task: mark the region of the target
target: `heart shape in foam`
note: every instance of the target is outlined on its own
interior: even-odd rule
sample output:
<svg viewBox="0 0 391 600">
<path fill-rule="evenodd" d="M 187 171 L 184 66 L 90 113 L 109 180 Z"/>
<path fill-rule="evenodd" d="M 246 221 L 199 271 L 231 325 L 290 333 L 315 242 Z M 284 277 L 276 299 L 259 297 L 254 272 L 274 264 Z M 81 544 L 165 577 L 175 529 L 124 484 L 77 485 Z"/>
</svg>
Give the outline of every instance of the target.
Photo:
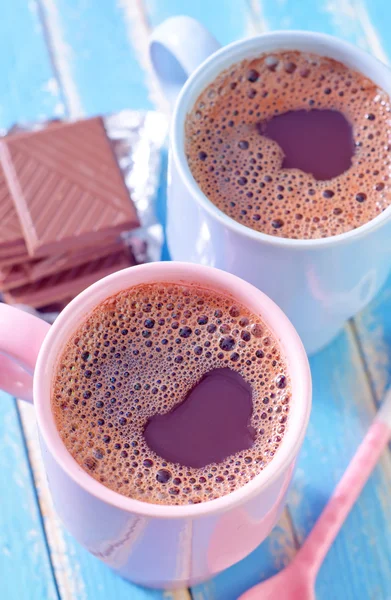
<svg viewBox="0 0 391 600">
<path fill-rule="evenodd" d="M 160 456 L 168 461 L 190 467 L 201 468 L 209 464 L 221 462 L 230 455 L 250 448 L 254 442 L 255 432 L 250 423 L 253 408 L 251 387 L 239 373 L 228 368 L 219 368 L 206 373 L 187 395 L 184 400 L 168 413 L 153 416 L 148 422 L 144 431 L 144 436 L 149 447 Z"/>
<path fill-rule="evenodd" d="M 298 169 L 311 174 L 318 180 L 326 180 L 334 178 L 348 170 L 351 166 L 355 148 L 352 126 L 342 113 L 335 110 L 321 109 L 303 110 L 290 111 L 277 115 L 267 122 L 257 125 L 261 134 L 277 142 L 284 154 L 282 168 L 289 168 Z"/>
</svg>

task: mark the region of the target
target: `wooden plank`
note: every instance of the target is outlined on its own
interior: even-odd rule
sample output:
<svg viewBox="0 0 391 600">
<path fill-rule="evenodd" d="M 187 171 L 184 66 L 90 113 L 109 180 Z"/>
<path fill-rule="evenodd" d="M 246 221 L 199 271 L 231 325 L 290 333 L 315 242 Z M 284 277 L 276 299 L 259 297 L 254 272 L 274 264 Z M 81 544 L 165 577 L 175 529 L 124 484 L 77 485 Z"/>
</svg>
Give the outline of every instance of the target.
<svg viewBox="0 0 391 600">
<path fill-rule="evenodd" d="M 130 43 L 134 49 L 139 64 L 142 68 L 144 73 L 144 81 L 148 91 L 148 97 L 153 106 L 157 109 L 162 111 L 169 116 L 172 108 L 166 99 L 161 89 L 153 70 L 149 55 L 149 40 L 152 28 L 150 23 L 145 5 L 143 0 L 137 0 L 130 2 L 127 0 L 118 0 L 119 4 L 126 27 L 127 32 Z"/>
<path fill-rule="evenodd" d="M 388 20 L 387 16 L 387 5 L 381 0 L 344 0 L 341 2 L 338 0 L 329 0 L 328 8 L 336 23 L 337 31 L 340 35 L 349 30 L 352 32 L 352 41 L 373 54 L 380 60 L 387 63 L 391 55 L 391 46 L 389 38 L 389 31 L 387 25 Z"/>
<path fill-rule="evenodd" d="M 309 428 L 288 502 L 298 539 L 301 543 L 312 527 L 368 428 L 375 413 L 372 393 L 351 327 L 347 326 L 344 332 L 328 348 L 311 359 L 311 368 L 314 382 L 313 409 Z M 391 453 L 386 452 L 352 511 L 329 553 L 319 574 L 316 590 L 318 599 L 341 598 L 356 600 L 372 598 L 387 599 L 391 588 L 390 576 L 391 536 L 391 506 L 387 500 L 391 493 Z"/>
<path fill-rule="evenodd" d="M 1 72 L 0 89 L 0 129 L 8 128 L 15 122 L 28 122 L 33 120 L 56 116 L 61 117 L 64 111 L 64 106 L 60 92 L 45 45 L 36 1 L 32 0 L 28 3 L 24 0 L 15 0 L 2 4 L 0 27 L 0 68 Z"/>
<path fill-rule="evenodd" d="M 387 282 L 384 288 L 373 302 L 356 317 L 355 322 L 356 333 L 359 340 L 361 351 L 363 355 L 369 375 L 372 387 L 376 400 L 380 402 L 386 389 L 391 385 L 391 371 L 390 367 L 391 353 L 391 326 L 390 311 L 391 289 L 391 276 Z"/>
<path fill-rule="evenodd" d="M 186 590 L 172 593 L 149 590 L 133 585 L 121 578 L 82 548 L 64 528 L 55 511 L 47 484 L 43 464 L 41 458 L 36 428 L 34 421 L 33 407 L 19 400 L 19 407 L 28 443 L 29 454 L 46 530 L 54 569 L 56 574 L 61 600 L 104 600 L 108 598 L 140 600 L 191 600 Z"/>
<path fill-rule="evenodd" d="M 158 192 L 157 195 L 157 217 L 159 221 L 163 224 L 163 228 L 165 228 L 166 222 L 166 198 L 167 178 L 167 174 L 168 152 L 166 148 L 162 152 L 162 157 L 161 172 Z M 162 249 L 161 258 L 162 261 L 170 260 L 170 256 L 167 244 L 167 240 L 165 239 Z"/>
<path fill-rule="evenodd" d="M 391 338 L 391 321 L 389 308 L 391 295 L 391 276 L 381 292 L 368 307 L 357 316 L 355 320 L 356 331 L 363 356 L 365 360 L 373 391 L 377 401 L 381 401 L 385 390 L 391 384 L 390 358 Z M 388 21 L 385 11 L 388 7 L 380 0 L 373 0 L 366 2 L 355 0 L 355 6 L 356 14 L 365 32 L 370 50 L 383 62 L 390 64 L 391 58 L 391 42 L 387 25 Z"/>
<path fill-rule="evenodd" d="M 258 582 L 271 576 L 277 572 L 291 561 L 296 551 L 289 515 L 286 510 L 270 536 L 252 553 L 245 559 L 230 568 L 208 582 L 191 588 L 193 600 L 237 600 L 240 595 Z"/>
<path fill-rule="evenodd" d="M 248 0 L 252 13 L 256 29 L 260 32 L 268 30 L 281 29 L 296 29 L 312 31 L 318 31 L 340 37 L 371 52 L 381 60 L 385 60 L 385 51 L 374 24 L 370 19 L 370 15 L 376 18 L 376 27 L 382 22 L 384 35 L 384 39 L 389 39 L 389 35 L 385 35 L 387 21 L 383 16 L 384 6 L 381 0 L 377 0 L 366 3 L 362 0 L 318 0 L 314 3 L 310 0 L 303 0 L 299 2 L 288 0 L 273 3 L 262 0 Z"/>
<path fill-rule="evenodd" d="M 0 522 L 0 587 L 2 597 L 8 600 L 59 598 L 49 554 L 43 525 L 18 414 L 14 400 L 0 392 L 0 481 L 1 499 Z M 14 123 L 61 116 L 64 111 L 64 105 L 42 34 L 38 8 L 35 1 L 16 0 L 11 3 L 3 3 L 0 24 L 0 60 L 1 67 L 0 98 L 0 130 L 4 131 Z"/>
<path fill-rule="evenodd" d="M 20 600 L 26 598 L 33 600 L 51 599 L 56 600 L 58 596 L 51 565 L 38 503 L 14 399 L 0 391 L 0 481 L 1 499 L 0 522 L 0 581 L 1 597 L 7 600 Z"/>
<path fill-rule="evenodd" d="M 94 0 L 41 0 L 42 10 L 47 38 L 51 48 L 54 63 L 66 97 L 70 116 L 103 114 L 127 108 L 138 109 L 151 107 L 144 74 L 140 68 L 134 50 L 129 41 L 130 35 L 123 17 L 123 11 L 116 1 L 100 2 L 98 6 Z"/>
</svg>

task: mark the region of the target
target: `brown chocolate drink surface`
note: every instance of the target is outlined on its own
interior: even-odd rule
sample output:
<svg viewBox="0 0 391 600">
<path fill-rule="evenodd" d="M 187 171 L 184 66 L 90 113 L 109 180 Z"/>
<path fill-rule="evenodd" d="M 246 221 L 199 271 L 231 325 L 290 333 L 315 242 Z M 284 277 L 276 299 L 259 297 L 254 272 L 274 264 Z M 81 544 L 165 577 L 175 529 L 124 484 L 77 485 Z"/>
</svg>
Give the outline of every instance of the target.
<svg viewBox="0 0 391 600">
<path fill-rule="evenodd" d="M 69 452 L 87 473 L 109 488 L 126 496 L 151 503 L 176 505 L 201 502 L 220 497 L 245 485 L 270 463 L 279 447 L 288 423 L 291 389 L 287 366 L 278 343 L 264 321 L 232 298 L 197 286 L 165 283 L 136 286 L 120 293 L 98 306 L 70 338 L 58 362 L 52 385 L 52 408 L 59 433 Z"/>
<path fill-rule="evenodd" d="M 238 63 L 222 73 L 202 93 L 187 117 L 185 127 L 185 149 L 190 169 L 200 188 L 215 205 L 230 217 L 252 229 L 276 236 L 299 239 L 321 238 L 336 235 L 356 228 L 371 220 L 391 204 L 391 125 L 390 100 L 386 93 L 361 74 L 330 58 L 294 51 L 282 51 Z"/>
</svg>

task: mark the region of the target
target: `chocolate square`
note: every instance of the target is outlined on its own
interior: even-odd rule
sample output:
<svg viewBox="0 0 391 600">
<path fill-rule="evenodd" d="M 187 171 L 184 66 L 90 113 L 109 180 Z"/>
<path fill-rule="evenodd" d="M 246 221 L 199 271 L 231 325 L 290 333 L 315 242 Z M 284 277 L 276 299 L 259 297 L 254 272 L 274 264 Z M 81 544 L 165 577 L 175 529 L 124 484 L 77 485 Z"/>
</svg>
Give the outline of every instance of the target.
<svg viewBox="0 0 391 600">
<path fill-rule="evenodd" d="M 21 225 L 30 257 L 54 252 L 58 254 L 75 246 L 94 244 L 101 239 L 117 232 L 131 229 L 139 225 L 136 210 L 131 200 L 105 130 L 102 119 L 97 117 L 72 123 L 55 124 L 42 130 L 17 134 L 3 138 L 0 143 L 0 157 L 4 172 Z"/>
</svg>

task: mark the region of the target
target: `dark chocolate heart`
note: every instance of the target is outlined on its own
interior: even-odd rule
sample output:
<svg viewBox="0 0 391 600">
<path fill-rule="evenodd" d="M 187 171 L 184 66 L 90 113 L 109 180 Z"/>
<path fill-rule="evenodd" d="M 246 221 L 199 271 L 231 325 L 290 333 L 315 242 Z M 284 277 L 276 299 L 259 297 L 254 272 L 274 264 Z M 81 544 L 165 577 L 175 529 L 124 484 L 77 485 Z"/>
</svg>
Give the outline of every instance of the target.
<svg viewBox="0 0 391 600">
<path fill-rule="evenodd" d="M 191 467 L 200 468 L 212 463 L 218 463 L 234 453 L 250 448 L 255 440 L 255 432 L 250 423 L 253 408 L 251 387 L 240 374 L 227 368 L 215 369 L 204 375 L 195 387 L 191 390 L 183 401 L 167 414 L 152 416 L 143 432 L 148 446 L 165 460 Z"/>
</svg>

